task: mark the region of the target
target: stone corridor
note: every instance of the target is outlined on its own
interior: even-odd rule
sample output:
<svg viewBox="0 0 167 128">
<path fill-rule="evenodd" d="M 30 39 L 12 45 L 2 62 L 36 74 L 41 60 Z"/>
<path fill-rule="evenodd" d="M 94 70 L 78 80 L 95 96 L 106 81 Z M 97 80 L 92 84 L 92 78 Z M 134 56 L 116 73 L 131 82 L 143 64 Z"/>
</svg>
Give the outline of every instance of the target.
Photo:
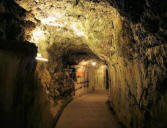
<svg viewBox="0 0 167 128">
<path fill-rule="evenodd" d="M 0 123 L 0 128 L 56 128 L 72 128 L 118 128 L 120 124 L 122 128 L 167 128 L 167 0 L 0 0 Z M 99 89 L 106 89 L 107 93 L 103 91 L 99 91 Z M 107 104 L 110 109 L 107 108 Z"/>
</svg>

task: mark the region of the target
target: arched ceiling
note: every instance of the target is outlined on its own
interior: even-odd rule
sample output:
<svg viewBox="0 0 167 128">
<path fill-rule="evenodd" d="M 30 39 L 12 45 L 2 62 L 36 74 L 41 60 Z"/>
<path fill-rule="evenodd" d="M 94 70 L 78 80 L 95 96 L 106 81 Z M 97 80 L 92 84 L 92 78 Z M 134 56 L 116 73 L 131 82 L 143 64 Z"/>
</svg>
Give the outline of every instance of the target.
<svg viewBox="0 0 167 128">
<path fill-rule="evenodd" d="M 25 39 L 36 44 L 40 53 L 44 56 L 48 58 L 52 56 L 48 51 L 53 48 L 52 47 L 56 45 L 54 51 L 56 57 L 63 52 L 64 53 L 69 53 L 65 51 L 83 51 L 88 55 L 91 50 L 91 55 L 95 55 L 104 60 L 112 60 L 113 64 L 119 60 L 117 59 L 125 59 L 130 60 L 143 57 L 147 50 L 150 46 L 161 45 L 166 39 L 166 23 L 164 19 L 166 16 L 166 3 L 161 0 L 157 2 L 150 0 L 139 0 L 135 1 L 129 0 L 119 0 L 121 1 L 113 0 L 15 0 L 16 3 L 27 11 L 24 20 L 29 21 L 32 23 L 29 27 L 25 28 Z M 158 9 L 158 6 L 162 8 Z M 82 47 L 84 45 L 87 47 Z M 86 48 L 88 50 L 83 50 Z"/>
<path fill-rule="evenodd" d="M 34 22 L 35 26 L 34 30 L 26 32 L 25 35 L 28 41 L 34 42 L 39 48 L 39 52 L 41 52 L 44 56 L 48 57 L 48 50 L 54 48 L 51 48 L 55 43 L 57 48 L 64 49 L 69 49 L 68 51 L 76 50 L 85 52 L 87 54 L 91 53 L 87 51 L 93 52 L 90 55 L 96 54 L 98 56 L 102 59 L 106 56 L 111 56 L 114 52 L 114 47 L 115 47 L 113 43 L 116 38 L 116 31 L 119 32 L 119 27 L 116 25 L 119 24 L 119 15 L 116 10 L 111 6 L 109 2 L 105 1 L 87 0 L 15 0 L 20 6 L 27 10 L 26 20 Z M 83 44 L 86 45 L 86 50 L 84 50 Z M 71 50 L 70 46 L 74 47 Z M 57 53 L 55 48 L 55 52 Z"/>
</svg>

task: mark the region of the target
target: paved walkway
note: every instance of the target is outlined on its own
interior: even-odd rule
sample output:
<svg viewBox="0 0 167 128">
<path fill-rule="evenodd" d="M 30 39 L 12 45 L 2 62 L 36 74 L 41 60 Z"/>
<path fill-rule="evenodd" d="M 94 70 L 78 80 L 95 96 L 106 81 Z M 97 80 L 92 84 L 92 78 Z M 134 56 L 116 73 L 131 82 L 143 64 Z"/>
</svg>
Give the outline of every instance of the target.
<svg viewBox="0 0 167 128">
<path fill-rule="evenodd" d="M 112 115 L 106 104 L 107 96 L 106 92 L 101 90 L 98 90 L 97 92 L 91 93 L 88 94 L 75 99 L 67 106 L 60 117 L 56 126 L 56 128 L 118 128 L 118 125 L 116 121 Z"/>
</svg>

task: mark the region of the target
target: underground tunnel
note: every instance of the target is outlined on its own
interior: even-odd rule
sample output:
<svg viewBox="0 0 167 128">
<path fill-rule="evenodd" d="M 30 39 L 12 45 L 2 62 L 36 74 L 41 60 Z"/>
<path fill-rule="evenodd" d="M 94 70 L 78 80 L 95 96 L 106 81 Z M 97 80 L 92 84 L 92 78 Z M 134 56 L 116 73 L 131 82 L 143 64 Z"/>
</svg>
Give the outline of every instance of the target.
<svg viewBox="0 0 167 128">
<path fill-rule="evenodd" d="M 167 21 L 167 1 L 163 0 L 65 0 L 0 0 L 0 118 L 0 128 L 91 128 L 167 128 Z"/>
</svg>

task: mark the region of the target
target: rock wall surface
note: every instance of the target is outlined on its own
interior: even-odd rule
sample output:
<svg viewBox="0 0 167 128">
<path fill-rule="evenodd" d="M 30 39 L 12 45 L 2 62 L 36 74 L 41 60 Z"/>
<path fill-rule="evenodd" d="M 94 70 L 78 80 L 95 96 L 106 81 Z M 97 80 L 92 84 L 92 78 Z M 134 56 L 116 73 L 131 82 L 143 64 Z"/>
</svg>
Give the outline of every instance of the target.
<svg viewBox="0 0 167 128">
<path fill-rule="evenodd" d="M 1 127 L 5 128 L 12 127 L 26 127 L 27 121 L 27 114 L 29 111 L 29 107 L 28 107 L 31 103 L 33 99 L 33 93 L 35 89 L 33 85 L 33 74 L 35 70 L 36 64 L 35 57 L 37 50 L 37 49 L 34 44 L 29 44 L 31 43 L 24 42 L 5 40 L 0 40 L 0 60 L 1 58 L 0 65 L 0 111 Z"/>
<path fill-rule="evenodd" d="M 167 126 L 165 122 L 166 118 L 166 108 L 165 110 L 166 104 L 166 78 L 167 72 L 166 65 L 167 63 L 166 58 L 167 54 L 166 49 L 167 48 L 165 36 L 166 31 L 162 25 L 165 26 L 164 21 L 166 9 L 164 7 L 167 5 L 161 1 L 139 1 L 135 3 L 131 1 L 120 1 L 118 2 L 114 1 L 110 1 L 113 6 L 115 6 L 123 17 L 124 17 L 121 21 L 121 28 L 119 32 L 119 37 L 117 42 L 115 42 L 117 46 L 116 54 L 112 56 L 111 60 L 109 61 L 110 83 L 110 97 L 109 99 L 114 111 L 117 115 L 121 122 L 124 127 L 132 128 L 136 128 L 151 127 L 151 128 L 158 127 L 164 128 Z M 162 9 L 158 9 L 159 6 Z"/>
<path fill-rule="evenodd" d="M 30 43 L 23 41 L 29 39 L 32 31 L 34 30 L 36 25 L 38 24 L 38 20 L 35 19 L 33 15 L 21 7 L 12 0 L 1 0 L 0 3 L 0 42 L 1 56 L 0 77 L 1 83 L 0 94 L 1 98 L 0 101 L 1 107 L 0 111 L 1 115 L 0 118 L 4 124 L 0 125 L 4 128 L 12 127 L 37 128 L 50 128 L 54 125 L 57 118 L 58 114 L 61 110 L 62 106 L 67 102 L 70 97 L 63 98 L 63 93 L 59 93 L 57 85 L 53 79 L 54 77 L 51 78 L 51 74 L 46 67 L 47 64 L 39 62 L 36 63 L 35 57 L 37 53 L 37 49 L 33 43 L 32 48 Z M 35 51 L 32 50 L 35 49 Z"/>
<path fill-rule="evenodd" d="M 29 14 L 28 13 L 25 9 L 22 8 L 12 0 L 1 0 L 0 3 L 0 22 L 1 20 L 0 29 L 0 38 L 6 39 L 9 40 L 20 40 L 22 41 L 27 40 L 28 37 L 32 30 L 35 29 L 35 24 L 38 23 L 33 20 L 33 22 L 28 19 L 25 18 L 28 16 L 25 16 Z"/>
</svg>

